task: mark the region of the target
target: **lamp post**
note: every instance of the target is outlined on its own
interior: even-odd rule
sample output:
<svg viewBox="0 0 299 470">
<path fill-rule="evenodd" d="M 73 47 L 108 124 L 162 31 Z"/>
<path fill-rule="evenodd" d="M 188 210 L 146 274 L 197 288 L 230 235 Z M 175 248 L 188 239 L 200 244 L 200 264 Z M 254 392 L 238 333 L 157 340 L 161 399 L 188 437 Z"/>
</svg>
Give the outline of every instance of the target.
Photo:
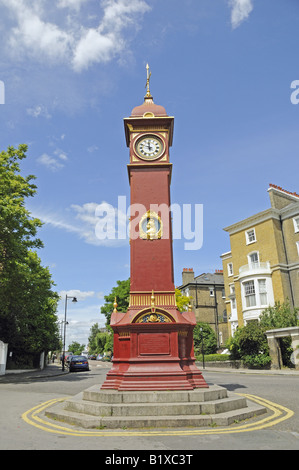
<svg viewBox="0 0 299 470">
<path fill-rule="evenodd" d="M 64 328 L 64 332 L 63 347 L 62 366 L 62 371 L 66 370 L 65 369 L 65 346 L 66 334 L 66 330 L 67 320 L 66 322 L 67 314 L 67 301 L 68 299 L 72 299 L 72 302 L 76 303 L 77 302 L 77 298 L 76 297 L 68 296 L 66 294 L 65 301 L 65 309 Z"/>
<path fill-rule="evenodd" d="M 203 329 L 204 328 L 200 327 L 201 335 L 202 345 L 202 349 L 203 365 L 203 369 L 205 369 L 204 356 L 204 348 L 203 333 Z"/>
</svg>

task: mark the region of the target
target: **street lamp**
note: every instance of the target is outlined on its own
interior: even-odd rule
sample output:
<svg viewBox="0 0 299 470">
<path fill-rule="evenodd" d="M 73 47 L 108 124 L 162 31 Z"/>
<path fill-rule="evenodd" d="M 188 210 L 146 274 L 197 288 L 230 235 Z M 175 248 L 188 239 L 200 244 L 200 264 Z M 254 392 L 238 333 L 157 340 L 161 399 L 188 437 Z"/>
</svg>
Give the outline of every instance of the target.
<svg viewBox="0 0 299 470">
<path fill-rule="evenodd" d="M 203 329 L 204 328 L 200 327 L 201 335 L 202 345 L 202 349 L 203 365 L 203 369 L 205 369 L 204 356 L 204 348 L 203 333 Z"/>
<path fill-rule="evenodd" d="M 65 311 L 64 328 L 64 333 L 63 348 L 62 365 L 62 371 L 66 370 L 65 369 L 65 348 L 66 330 L 66 325 L 68 324 L 66 320 L 67 314 L 67 301 L 68 299 L 72 299 L 72 302 L 76 303 L 77 302 L 77 298 L 76 297 L 68 296 L 66 294 L 65 301 Z"/>
</svg>

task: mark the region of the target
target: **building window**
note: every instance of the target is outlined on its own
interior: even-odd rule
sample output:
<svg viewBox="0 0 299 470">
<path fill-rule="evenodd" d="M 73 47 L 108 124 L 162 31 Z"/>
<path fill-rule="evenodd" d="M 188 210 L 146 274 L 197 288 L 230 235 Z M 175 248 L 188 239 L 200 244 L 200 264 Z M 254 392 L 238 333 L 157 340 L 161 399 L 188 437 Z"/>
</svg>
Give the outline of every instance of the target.
<svg viewBox="0 0 299 470">
<path fill-rule="evenodd" d="M 214 289 L 215 288 L 211 287 L 209 289 L 210 296 L 213 297 L 214 295 Z"/>
<path fill-rule="evenodd" d="M 244 286 L 245 296 L 246 307 L 251 307 L 256 306 L 256 299 L 254 281 L 252 280 L 250 281 L 244 282 Z"/>
<path fill-rule="evenodd" d="M 256 242 L 256 240 L 255 229 L 253 229 L 255 228 L 251 229 L 245 232 L 246 238 L 246 244 L 250 244 Z"/>
<path fill-rule="evenodd" d="M 222 298 L 223 298 L 227 297 L 225 295 L 225 290 L 226 289 L 222 288 Z"/>
<path fill-rule="evenodd" d="M 296 242 L 298 255 L 299 255 L 299 241 Z"/>
<path fill-rule="evenodd" d="M 250 268 L 254 268 L 253 269 L 259 266 L 259 253 L 257 252 L 253 252 L 248 255 L 249 264 Z"/>
<path fill-rule="evenodd" d="M 227 267 L 228 271 L 228 276 L 234 275 L 233 274 L 233 263 L 228 263 Z"/>
<path fill-rule="evenodd" d="M 234 310 L 236 309 L 236 304 L 235 291 L 235 287 L 234 285 L 230 285 L 230 293 L 231 305 L 231 309 Z"/>
<path fill-rule="evenodd" d="M 294 219 L 293 217 L 294 228 L 295 232 L 299 232 L 299 217 L 295 217 Z"/>
<path fill-rule="evenodd" d="M 267 305 L 267 296 L 266 283 L 266 279 L 259 279 L 258 281 L 259 291 L 260 301 L 260 305 Z"/>
</svg>

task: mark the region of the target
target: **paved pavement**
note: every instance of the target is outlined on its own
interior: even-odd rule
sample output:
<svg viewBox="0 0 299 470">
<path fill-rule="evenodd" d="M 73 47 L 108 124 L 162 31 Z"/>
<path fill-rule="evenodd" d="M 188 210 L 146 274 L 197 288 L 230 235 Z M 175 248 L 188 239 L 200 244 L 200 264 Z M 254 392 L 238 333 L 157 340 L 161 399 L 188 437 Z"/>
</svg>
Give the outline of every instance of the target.
<svg viewBox="0 0 299 470">
<path fill-rule="evenodd" d="M 17 383 L 18 378 L 22 379 L 26 377 L 34 379 L 64 375 L 70 373 L 66 367 L 63 372 L 61 364 L 57 363 L 49 363 L 43 370 L 39 369 L 29 370 L 7 370 L 5 375 L 0 375 L 0 383 L 4 381 L 12 380 Z M 285 368 L 278 370 L 266 370 L 248 369 L 238 368 L 240 369 L 220 367 L 219 368 L 206 366 L 203 368 L 200 364 L 196 364 L 202 372 L 207 371 L 219 372 L 232 373 L 249 374 L 268 375 L 278 375 L 299 376 L 299 370 L 289 369 Z M 111 363 L 103 363 L 99 362 L 96 366 L 102 366 L 108 369 L 111 365 Z"/>
</svg>

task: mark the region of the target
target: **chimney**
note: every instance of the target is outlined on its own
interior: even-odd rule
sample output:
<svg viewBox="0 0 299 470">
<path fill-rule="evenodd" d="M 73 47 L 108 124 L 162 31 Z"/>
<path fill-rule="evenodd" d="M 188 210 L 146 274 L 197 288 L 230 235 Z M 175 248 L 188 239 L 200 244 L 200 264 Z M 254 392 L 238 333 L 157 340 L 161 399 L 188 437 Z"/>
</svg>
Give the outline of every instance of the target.
<svg viewBox="0 0 299 470">
<path fill-rule="evenodd" d="M 183 268 L 182 277 L 182 283 L 183 285 L 187 284 L 191 282 L 194 282 L 194 273 L 193 268 Z"/>
</svg>

